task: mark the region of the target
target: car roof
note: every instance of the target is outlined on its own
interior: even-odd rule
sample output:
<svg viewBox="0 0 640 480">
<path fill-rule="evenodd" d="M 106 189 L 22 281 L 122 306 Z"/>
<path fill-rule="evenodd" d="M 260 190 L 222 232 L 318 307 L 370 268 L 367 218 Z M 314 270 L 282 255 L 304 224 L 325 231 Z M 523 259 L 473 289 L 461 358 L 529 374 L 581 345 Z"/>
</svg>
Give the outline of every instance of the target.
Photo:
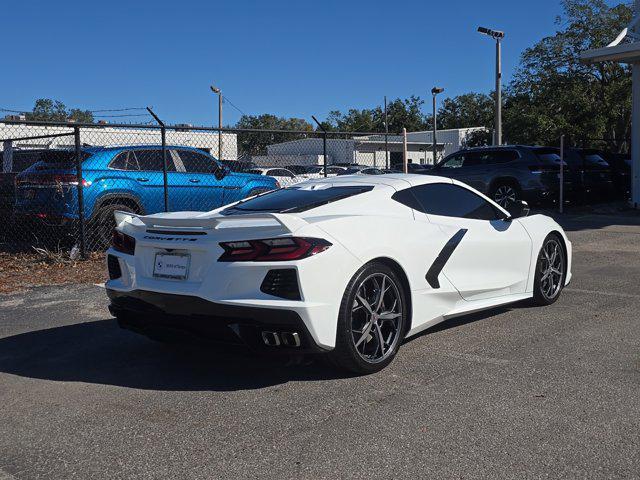
<svg viewBox="0 0 640 480">
<path fill-rule="evenodd" d="M 152 149 L 162 149 L 162 145 L 152 144 L 147 145 L 129 145 L 111 146 L 107 147 L 103 146 L 94 146 L 84 147 L 83 150 L 87 152 L 93 153 L 115 151 L 129 150 Z M 201 148 L 194 147 L 181 145 L 166 145 L 166 149 L 180 149 L 197 151 L 203 153 L 207 154 L 207 152 Z"/>
<path fill-rule="evenodd" d="M 356 174 L 354 175 L 342 175 L 335 177 L 320 178 L 312 179 L 296 184 L 296 187 L 305 185 L 314 184 L 346 185 L 356 183 L 377 186 L 389 186 L 399 190 L 413 186 L 431 183 L 453 183 L 450 178 L 438 176 L 400 173 L 401 174 L 371 175 Z"/>
</svg>

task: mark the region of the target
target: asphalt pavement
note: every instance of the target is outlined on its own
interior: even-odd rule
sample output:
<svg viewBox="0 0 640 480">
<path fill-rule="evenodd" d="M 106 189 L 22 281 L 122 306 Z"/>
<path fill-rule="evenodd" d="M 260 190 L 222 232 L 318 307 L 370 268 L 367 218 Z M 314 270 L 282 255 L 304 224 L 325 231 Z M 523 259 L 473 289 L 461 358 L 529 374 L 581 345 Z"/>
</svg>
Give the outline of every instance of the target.
<svg viewBox="0 0 640 480">
<path fill-rule="evenodd" d="M 276 478 L 640 478 L 640 217 L 584 216 L 563 219 L 574 246 L 574 280 L 556 304 L 542 309 L 516 305 L 446 322 L 405 343 L 389 369 L 367 377 L 340 376 L 317 362 L 296 363 L 182 347 L 165 346 L 119 329 L 108 313 L 104 290 L 94 285 L 38 288 L 25 293 L 0 296 L 0 480 L 19 478 Z"/>
</svg>

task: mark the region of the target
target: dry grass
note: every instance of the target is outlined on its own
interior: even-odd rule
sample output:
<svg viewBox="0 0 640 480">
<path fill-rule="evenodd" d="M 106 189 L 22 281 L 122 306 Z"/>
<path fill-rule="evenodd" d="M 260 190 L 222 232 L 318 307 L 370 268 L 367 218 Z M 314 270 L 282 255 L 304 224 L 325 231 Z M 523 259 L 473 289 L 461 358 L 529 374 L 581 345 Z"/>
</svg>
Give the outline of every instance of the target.
<svg viewBox="0 0 640 480">
<path fill-rule="evenodd" d="M 107 278 L 103 253 L 94 253 L 86 260 L 71 260 L 68 253 L 44 250 L 39 249 L 31 253 L 8 253 L 0 252 L 0 294 L 10 293 L 25 290 L 32 287 L 46 285 L 97 283 L 104 282 Z"/>
</svg>

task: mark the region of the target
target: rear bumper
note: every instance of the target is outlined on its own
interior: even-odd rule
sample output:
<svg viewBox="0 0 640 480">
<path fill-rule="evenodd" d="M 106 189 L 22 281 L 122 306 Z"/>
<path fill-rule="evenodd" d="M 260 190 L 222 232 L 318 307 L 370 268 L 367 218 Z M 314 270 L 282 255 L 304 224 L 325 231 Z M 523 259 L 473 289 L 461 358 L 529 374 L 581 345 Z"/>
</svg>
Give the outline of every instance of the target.
<svg viewBox="0 0 640 480">
<path fill-rule="evenodd" d="M 304 322 L 296 312 L 291 310 L 230 305 L 212 302 L 199 297 L 138 290 L 123 292 L 107 289 L 107 294 L 111 302 L 109 310 L 117 318 L 120 327 L 154 338 L 166 341 L 181 341 L 210 344 L 223 344 L 247 347 L 255 351 L 273 353 L 315 353 L 327 351 L 315 343 Z M 279 336 L 283 333 L 297 333 L 300 340 L 300 346 L 285 345 L 283 341 L 277 346 L 266 345 L 261 334 L 265 332 L 274 332 Z"/>
</svg>

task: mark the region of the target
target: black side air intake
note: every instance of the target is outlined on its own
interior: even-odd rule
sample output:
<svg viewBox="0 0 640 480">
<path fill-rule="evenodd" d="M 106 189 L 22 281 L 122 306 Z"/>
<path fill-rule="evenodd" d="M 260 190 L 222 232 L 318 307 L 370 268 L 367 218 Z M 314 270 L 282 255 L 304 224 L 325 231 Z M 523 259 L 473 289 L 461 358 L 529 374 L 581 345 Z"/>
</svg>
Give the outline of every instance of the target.
<svg viewBox="0 0 640 480">
<path fill-rule="evenodd" d="M 291 300 L 301 300 L 300 290 L 298 284 L 296 269 L 276 269 L 268 271 L 261 285 L 260 290 L 264 293 L 274 296 Z"/>
<path fill-rule="evenodd" d="M 461 229 L 449 239 L 429 269 L 425 277 L 430 286 L 435 289 L 440 288 L 438 277 L 452 254 L 467 232 L 467 229 Z"/>
<path fill-rule="evenodd" d="M 107 263 L 109 278 L 113 280 L 120 278 L 122 274 L 119 262 L 117 257 L 113 255 L 108 255 L 107 259 Z"/>
</svg>

